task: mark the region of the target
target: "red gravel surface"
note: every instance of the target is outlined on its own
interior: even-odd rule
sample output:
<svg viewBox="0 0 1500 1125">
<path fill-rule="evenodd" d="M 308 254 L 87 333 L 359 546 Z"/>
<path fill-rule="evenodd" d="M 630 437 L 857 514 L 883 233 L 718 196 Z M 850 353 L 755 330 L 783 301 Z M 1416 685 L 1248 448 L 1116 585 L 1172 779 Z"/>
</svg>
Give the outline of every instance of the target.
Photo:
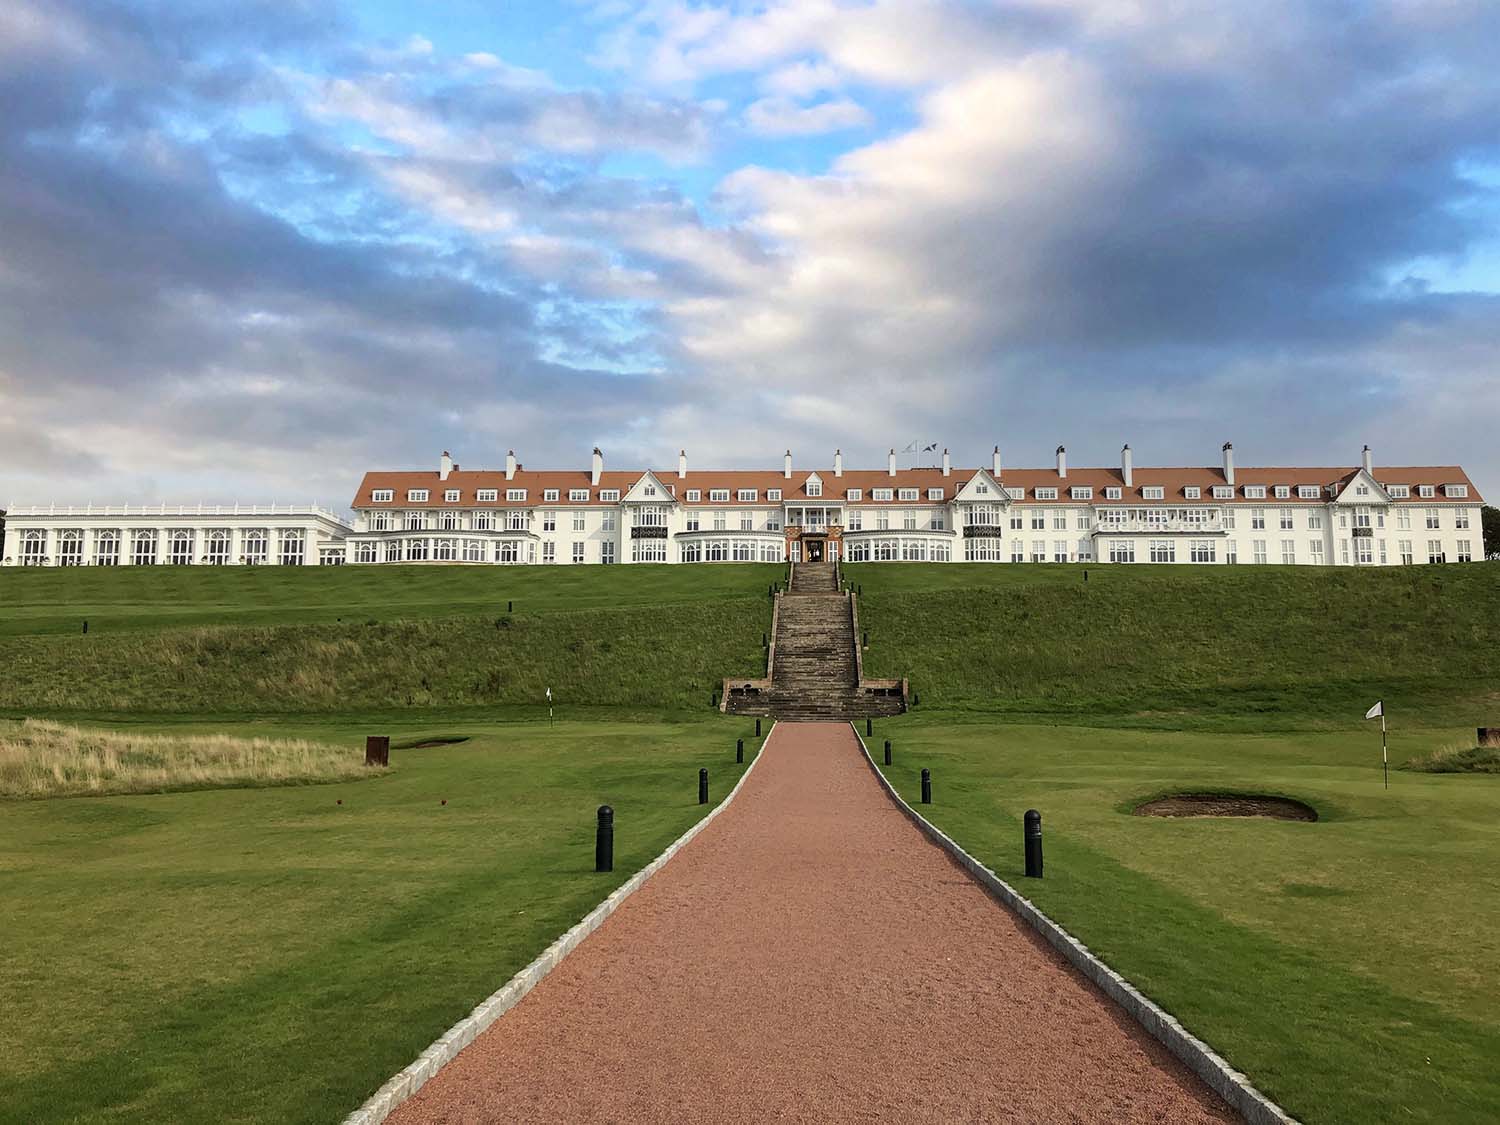
<svg viewBox="0 0 1500 1125">
<path fill-rule="evenodd" d="M 393 1115 L 392 1122 L 687 1122 L 802 1121 L 1204 1122 L 1238 1120 L 1213 1093 L 919 833 L 878 787 L 847 723 L 778 724 L 744 788 L 723 814 L 648 882 L 538 986 Z"/>
</svg>

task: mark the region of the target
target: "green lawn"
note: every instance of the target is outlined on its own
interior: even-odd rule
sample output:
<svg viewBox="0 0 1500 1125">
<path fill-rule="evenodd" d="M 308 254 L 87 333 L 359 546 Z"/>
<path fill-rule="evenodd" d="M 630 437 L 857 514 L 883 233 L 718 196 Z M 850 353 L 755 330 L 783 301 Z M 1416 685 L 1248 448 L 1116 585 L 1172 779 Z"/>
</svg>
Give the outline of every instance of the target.
<svg viewBox="0 0 1500 1125">
<path fill-rule="evenodd" d="M 738 780 L 733 748 L 754 726 L 717 717 L 672 725 L 590 722 L 491 724 L 455 722 L 379 727 L 395 735 L 468 734 L 472 741 L 437 749 L 394 751 L 391 774 L 367 781 L 284 788 L 10 802 L 0 808 L 0 902 L 5 903 L 5 956 L 0 961 L 0 1121 L 332 1121 L 347 1113 L 705 812 L 696 802 L 698 767 L 709 767 L 715 802 Z M 342 742 L 357 754 L 372 725 L 307 722 L 241 731 Z M 595 808 L 606 801 L 616 808 L 616 871 L 604 876 L 592 872 Z M 174 730 L 222 729 L 222 723 L 178 723 Z"/>
</svg>

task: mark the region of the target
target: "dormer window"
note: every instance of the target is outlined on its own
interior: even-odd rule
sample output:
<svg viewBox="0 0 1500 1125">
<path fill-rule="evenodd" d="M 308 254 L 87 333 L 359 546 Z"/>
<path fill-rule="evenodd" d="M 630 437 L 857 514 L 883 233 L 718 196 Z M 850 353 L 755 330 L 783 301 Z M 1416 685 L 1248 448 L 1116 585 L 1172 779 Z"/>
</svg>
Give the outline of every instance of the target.
<svg viewBox="0 0 1500 1125">
<path fill-rule="evenodd" d="M 1036 500 L 1056 500 L 1058 497 L 1058 489 L 1054 487 L 1040 487 L 1035 489 L 1034 494 Z"/>
<path fill-rule="evenodd" d="M 621 497 L 621 493 L 619 489 L 605 489 L 600 491 L 599 498 L 601 502 L 614 503 L 618 503 Z M 655 491 L 648 485 L 645 494 L 649 496 L 655 495 Z"/>
<path fill-rule="evenodd" d="M 1408 485 L 1403 485 L 1392 484 L 1384 486 L 1388 493 L 1393 498 L 1405 499 L 1409 497 L 1410 493 Z"/>
<path fill-rule="evenodd" d="M 544 492 L 544 502 L 558 502 L 560 494 L 560 490 L 556 489 L 546 489 Z M 490 499 L 494 499 L 493 494 Z"/>
<path fill-rule="evenodd" d="M 1290 497 L 1290 486 L 1282 485 L 1274 487 L 1274 491 L 1275 497 L 1279 499 L 1285 499 Z"/>
<path fill-rule="evenodd" d="M 927 499 L 930 501 L 942 501 L 944 498 L 944 490 L 941 488 L 929 488 L 927 491 Z"/>
<path fill-rule="evenodd" d="M 525 502 L 527 497 L 527 489 L 506 489 L 506 498 L 507 502 Z"/>
<path fill-rule="evenodd" d="M 407 502 L 424 503 L 428 501 L 429 497 L 429 490 L 425 489 L 410 489 L 407 493 Z"/>
<path fill-rule="evenodd" d="M 693 503 L 701 502 L 701 489 L 690 489 L 686 491 L 686 501 Z"/>
<path fill-rule="evenodd" d="M 1262 499 L 1266 498 L 1266 486 L 1260 485 L 1247 485 L 1244 489 L 1244 496 L 1248 499 Z"/>
<path fill-rule="evenodd" d="M 893 498 L 893 490 L 889 488 L 876 488 L 871 490 L 872 501 L 891 501 Z"/>
<path fill-rule="evenodd" d="M 813 480 L 809 480 L 806 484 L 806 494 L 810 497 L 821 497 L 822 493 L 822 486 L 821 481 Z"/>
<path fill-rule="evenodd" d="M 1456 484 L 1451 484 L 1444 487 L 1445 496 L 1450 499 L 1457 498 L 1467 498 L 1468 494 L 1468 490 L 1466 485 Z"/>
<path fill-rule="evenodd" d="M 372 503 L 388 503 L 393 502 L 394 496 L 394 490 L 390 489 L 377 489 L 372 491 Z"/>
<path fill-rule="evenodd" d="M 1298 487 L 1298 497 L 1301 499 L 1310 499 L 1315 500 L 1319 498 L 1321 490 L 1317 485 L 1302 485 Z"/>
<path fill-rule="evenodd" d="M 721 503 L 727 503 L 729 500 L 729 489 L 711 489 L 709 497 L 710 502 Z"/>
<path fill-rule="evenodd" d="M 757 500 L 758 494 L 758 490 L 754 489 L 738 489 L 736 495 L 738 501 L 742 503 L 753 503 Z"/>
<path fill-rule="evenodd" d="M 1142 498 L 1148 500 L 1160 500 L 1164 499 L 1164 486 L 1144 486 L 1142 489 Z"/>
<path fill-rule="evenodd" d="M 782 490 L 778 488 L 767 490 L 767 501 L 778 503 L 782 501 Z"/>
<path fill-rule="evenodd" d="M 1428 485 L 1420 485 L 1418 488 L 1419 496 L 1423 498 L 1432 498 L 1435 494 L 1435 490 L 1434 486 Z"/>
<path fill-rule="evenodd" d="M 444 497 L 444 501 L 448 503 L 457 503 L 460 499 L 460 490 L 456 489 L 445 490 Z"/>
<path fill-rule="evenodd" d="M 1226 500 L 1233 499 L 1234 491 L 1233 486 L 1213 486 L 1213 498 L 1221 500 Z"/>
<path fill-rule="evenodd" d="M 476 502 L 481 503 L 492 503 L 497 501 L 498 497 L 498 490 L 494 489 L 480 489 L 476 491 Z"/>
<path fill-rule="evenodd" d="M 914 488 L 903 488 L 898 490 L 899 499 L 903 502 L 912 502 L 918 500 L 919 494 L 919 490 Z"/>
<path fill-rule="evenodd" d="M 589 489 L 569 489 L 569 502 L 588 502 L 589 498 Z"/>
<path fill-rule="evenodd" d="M 1011 500 L 1016 501 L 1024 499 L 1026 489 L 1018 487 L 1008 487 L 1003 490 Z"/>
<path fill-rule="evenodd" d="M 1122 496 L 1122 489 L 1117 486 L 1107 486 L 1105 490 L 1105 498 L 1108 500 L 1119 500 Z"/>
<path fill-rule="evenodd" d="M 858 502 L 862 500 L 863 490 L 856 488 L 851 488 L 846 490 L 846 500 L 850 502 Z"/>
<path fill-rule="evenodd" d="M 1186 486 L 1184 489 L 1184 498 L 1189 499 L 1196 500 L 1201 498 L 1201 488 L 1198 486 Z"/>
<path fill-rule="evenodd" d="M 1091 500 L 1093 496 L 1093 490 L 1091 486 L 1073 486 L 1070 490 L 1070 498 L 1077 501 L 1084 501 Z"/>
</svg>

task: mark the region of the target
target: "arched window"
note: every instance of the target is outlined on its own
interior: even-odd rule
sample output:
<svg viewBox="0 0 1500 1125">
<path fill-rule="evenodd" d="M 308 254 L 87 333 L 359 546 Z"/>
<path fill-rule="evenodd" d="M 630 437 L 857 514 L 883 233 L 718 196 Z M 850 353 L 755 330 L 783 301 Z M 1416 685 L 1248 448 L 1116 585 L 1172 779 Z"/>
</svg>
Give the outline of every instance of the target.
<svg viewBox="0 0 1500 1125">
<path fill-rule="evenodd" d="M 46 553 L 47 531 L 38 529 L 29 529 L 21 532 L 21 566 L 41 566 L 47 563 Z"/>
<path fill-rule="evenodd" d="M 171 565 L 189 565 L 193 563 L 194 538 L 193 531 L 186 529 L 176 529 L 169 533 L 169 561 Z"/>
<path fill-rule="evenodd" d="M 84 560 L 83 553 L 83 531 L 75 529 L 71 529 L 60 532 L 59 545 L 58 566 L 81 566 Z"/>
</svg>

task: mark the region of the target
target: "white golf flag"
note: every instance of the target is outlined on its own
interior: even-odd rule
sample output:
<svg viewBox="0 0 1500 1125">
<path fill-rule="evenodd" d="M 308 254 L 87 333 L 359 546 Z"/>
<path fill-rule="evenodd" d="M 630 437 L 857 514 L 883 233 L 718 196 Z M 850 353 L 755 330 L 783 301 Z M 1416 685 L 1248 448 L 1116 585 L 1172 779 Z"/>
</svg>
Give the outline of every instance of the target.
<svg viewBox="0 0 1500 1125">
<path fill-rule="evenodd" d="M 1379 701 L 1369 709 L 1364 717 L 1368 720 L 1383 716 L 1383 701 Z"/>
<path fill-rule="evenodd" d="M 551 690 L 549 685 L 546 690 L 546 696 L 548 703 L 552 702 L 552 695 Z"/>
</svg>

